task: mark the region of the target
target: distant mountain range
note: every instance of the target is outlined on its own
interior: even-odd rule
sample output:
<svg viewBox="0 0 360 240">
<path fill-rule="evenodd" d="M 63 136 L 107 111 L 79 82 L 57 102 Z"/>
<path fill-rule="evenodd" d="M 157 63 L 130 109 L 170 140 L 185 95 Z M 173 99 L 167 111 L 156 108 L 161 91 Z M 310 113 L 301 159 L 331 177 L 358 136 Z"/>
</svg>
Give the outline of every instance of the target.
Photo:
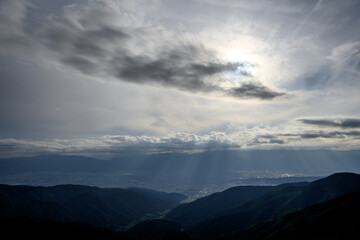
<svg viewBox="0 0 360 240">
<path fill-rule="evenodd" d="M 359 232 L 357 219 L 360 213 L 360 175 L 352 173 L 339 173 L 308 183 L 304 182 L 278 185 L 279 186 L 239 186 L 205 197 L 189 203 L 178 204 L 186 196 L 179 194 L 170 194 L 144 189 L 104 189 L 92 187 L 65 185 L 52 187 L 37 187 L 0 185 L 0 226 L 2 233 L 15 230 L 15 234 L 22 234 L 22 229 L 38 239 L 46 239 L 43 235 L 52 229 L 53 233 L 59 232 L 59 237 L 66 233 L 75 236 L 82 236 L 88 239 L 129 239 L 140 240 L 185 239 L 189 240 L 216 239 L 224 240 L 297 239 L 357 239 Z M 141 219 L 147 214 L 154 214 L 172 208 L 163 219 L 146 220 L 122 232 L 104 229 L 103 227 L 115 229 Z"/>
<path fill-rule="evenodd" d="M 283 183 L 307 181 L 313 181 L 336 172 L 353 172 L 360 173 L 360 151 L 334 151 L 320 150 L 316 151 L 276 150 L 248 150 L 238 151 L 226 150 L 222 151 L 218 150 L 199 153 L 176 153 L 144 155 L 140 154 L 120 155 L 112 159 L 104 160 L 89 157 L 79 156 L 47 155 L 41 156 L 0 159 L 0 183 L 14 185 L 51 186 L 65 184 L 85 185 L 103 187 L 118 187 L 123 188 L 130 187 L 147 188 L 170 192 L 179 192 L 191 195 L 203 196 L 212 193 L 222 191 L 234 186 L 245 185 L 277 185 Z"/>
<path fill-rule="evenodd" d="M 193 169 L 197 173 L 207 172 L 209 177 L 214 176 L 221 175 L 230 170 L 242 170 L 247 171 L 258 170 L 304 172 L 320 173 L 346 171 L 350 171 L 355 172 L 360 171 L 360 165 L 358 160 L 360 156 L 360 151 L 340 151 L 318 150 L 273 150 L 269 151 L 265 150 L 218 150 L 198 153 L 170 153 L 146 155 L 139 154 L 123 155 L 107 160 L 101 160 L 89 157 L 73 155 L 74 156 L 58 155 L 43 155 L 31 157 L 23 157 L 0 159 L 0 174 L 15 174 L 33 172 L 85 172 L 89 173 L 102 172 L 112 172 L 120 170 L 136 170 L 143 173 L 154 172 L 160 174 L 167 172 L 172 174 L 186 169 L 188 173 Z"/>
</svg>

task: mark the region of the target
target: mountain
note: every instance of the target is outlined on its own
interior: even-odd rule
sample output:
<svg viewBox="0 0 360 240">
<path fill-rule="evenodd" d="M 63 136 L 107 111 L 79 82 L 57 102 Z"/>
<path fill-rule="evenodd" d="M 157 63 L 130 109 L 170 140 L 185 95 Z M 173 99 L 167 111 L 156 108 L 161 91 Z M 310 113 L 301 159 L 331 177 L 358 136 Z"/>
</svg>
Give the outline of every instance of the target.
<svg viewBox="0 0 360 240">
<path fill-rule="evenodd" d="M 169 240 L 167 239 L 176 240 L 188 240 L 192 239 L 185 233 L 180 229 L 180 225 L 177 223 L 172 221 L 168 221 L 161 219 L 156 219 L 152 220 L 148 220 L 140 223 L 130 228 L 126 233 L 131 236 L 137 239 L 146 240 Z"/>
<path fill-rule="evenodd" d="M 304 239 L 315 240 L 327 239 L 328 240 L 357 239 L 360 233 L 357 220 L 360 213 L 360 191 L 355 191 L 332 200 L 310 206 L 303 209 L 283 214 L 275 218 L 257 224 L 245 230 L 239 230 L 224 234 L 216 239 L 221 240 L 284 240 L 289 239 L 300 240 Z M 9 219 L 0 219 L 0 230 L 3 236 L 10 236 L 15 239 L 29 238 L 33 238 L 41 240 L 50 239 L 74 239 L 135 240 L 165 240 L 169 239 L 180 240 L 188 240 L 193 239 L 185 233 L 179 230 L 180 226 L 177 223 L 159 219 L 145 221 L 132 227 L 126 232 L 119 232 L 82 223 L 60 222 L 44 219 L 39 219 L 24 217 Z"/>
<path fill-rule="evenodd" d="M 357 218 L 360 213 L 360 175 L 351 173 L 339 173 L 310 183 L 293 183 L 270 187 L 237 187 L 179 206 L 179 202 L 184 199 L 185 195 L 160 192 L 147 189 L 132 188 L 126 189 L 107 189 L 74 185 L 63 185 L 51 187 L 37 187 L 0 185 L 0 229 L 2 233 L 11 233 L 15 236 L 35 237 L 42 240 L 49 236 L 54 239 L 73 238 L 102 239 L 157 240 L 173 239 L 177 240 L 204 239 L 211 239 L 232 240 L 239 239 L 248 240 L 267 239 L 271 240 L 280 239 L 357 239 L 359 232 Z M 136 224 L 125 232 L 112 231 L 108 229 L 123 229 L 130 224 L 137 222 L 146 215 L 149 217 L 174 207 L 167 217 L 171 216 L 188 221 L 192 210 L 195 220 L 209 216 L 207 219 L 183 229 L 180 223 L 163 219 L 157 219 L 149 220 Z"/>
<path fill-rule="evenodd" d="M 12 239 L 29 239 L 46 240 L 50 239 L 59 240 L 68 239 L 107 240 L 136 240 L 131 237 L 123 233 L 114 231 L 108 229 L 96 227 L 86 224 L 67 222 L 61 222 L 45 219 L 40 219 L 24 217 L 18 217 L 20 218 L 6 219 L 0 219 L 0 230 L 3 237 L 9 237 Z"/>
<path fill-rule="evenodd" d="M 107 162 L 103 161 L 93 158 L 81 156 L 67 156 L 57 155 L 44 155 L 32 157 L 22 157 L 14 158 L 0 159 L 0 174 L 6 175 L 15 174 L 42 172 L 65 172 L 69 173 L 82 172 L 91 172 L 89 173 L 98 172 L 104 170 L 108 170 Z"/>
<path fill-rule="evenodd" d="M 126 232 L 115 231 L 110 229 L 98 227 L 83 223 L 65 222 L 61 222 L 47 219 L 43 219 L 24 217 L 16 217 L 18 218 L 0 219 L 0 229 L 2 236 L 11 236 L 12 239 L 33 239 L 44 240 L 53 239 L 57 240 L 70 239 L 108 240 L 188 240 L 192 239 L 185 233 L 179 230 L 176 223 L 163 220 L 150 220 L 139 224 L 131 228 Z"/>
<path fill-rule="evenodd" d="M 225 210 L 240 206 L 240 205 L 249 200 L 264 194 L 277 188 L 272 186 L 237 186 L 239 187 L 234 187 L 221 192 L 218 192 L 205 197 L 201 198 L 189 203 L 182 204 L 172 210 L 166 215 L 166 219 L 175 221 L 181 224 L 185 227 L 198 223 L 208 218 L 214 217 L 219 213 Z"/>
<path fill-rule="evenodd" d="M 12 185 L 52 186 L 62 184 L 88 185 L 103 187 L 143 187 L 171 192 L 182 192 L 191 195 L 195 195 L 204 190 L 208 193 L 218 192 L 237 185 L 271 185 L 284 183 L 292 181 L 312 181 L 316 179 L 299 179 L 295 177 L 311 177 L 326 176 L 336 172 L 352 171 L 360 173 L 360 166 L 359 161 L 360 151 L 339 151 L 317 150 L 298 151 L 294 150 L 216 150 L 197 153 L 167 153 L 146 155 L 142 154 L 122 154 L 112 159 L 103 160 L 84 156 L 52 155 L 0 159 L 0 183 Z"/>
<path fill-rule="evenodd" d="M 147 214 L 156 214 L 177 206 L 186 196 L 181 194 L 160 192 L 146 189 L 138 189 L 134 188 L 128 189 L 105 189 L 94 187 L 71 185 L 62 185 L 51 187 L 41 187 L 19 186 L 0 185 L 0 218 L 11 218 L 21 216 L 50 219 L 60 221 L 83 222 L 98 226 L 116 229 L 122 228 L 143 217 Z"/>
<path fill-rule="evenodd" d="M 356 191 L 344 195 L 338 198 L 310 206 L 301 210 L 279 216 L 273 219 L 258 224 L 248 229 L 226 234 L 220 237 L 219 240 L 234 240 L 238 239 L 245 240 L 279 240 L 292 239 L 296 240 L 307 239 L 311 240 L 314 239 L 340 240 L 347 239 L 358 239 L 360 234 L 358 218 L 360 214 L 360 191 Z"/>
<path fill-rule="evenodd" d="M 13 174 L 33 172 L 104 172 L 126 169 L 127 170 L 134 170 L 138 169 L 142 172 L 152 172 L 158 170 L 165 170 L 168 172 L 174 173 L 188 166 L 187 170 L 194 169 L 196 173 L 207 172 L 211 171 L 211 175 L 220 175 L 229 170 L 243 170 L 247 171 L 256 170 L 266 170 L 298 172 L 318 172 L 318 175 L 322 175 L 327 172 L 352 171 L 360 171 L 360 166 L 358 162 L 360 151 L 344 151 L 310 150 L 306 151 L 286 150 L 250 150 L 246 151 L 226 150 L 219 150 L 215 151 L 207 151 L 200 153 L 168 153 L 147 155 L 143 154 L 137 154 L 121 155 L 109 160 L 101 160 L 89 157 L 73 155 L 43 155 L 31 157 L 20 157 L 0 159 L 0 174 Z"/>
<path fill-rule="evenodd" d="M 218 214 L 217 217 L 211 218 L 195 225 L 185 230 L 192 235 L 205 239 L 210 239 L 225 233 L 240 229 L 244 229 L 249 227 L 254 224 L 258 223 L 277 216 L 287 211 L 291 210 L 304 208 L 314 204 L 330 200 L 355 190 L 360 190 L 360 175 L 349 173 L 339 173 L 313 182 L 303 186 L 286 185 L 278 190 L 270 192 L 256 198 L 249 200 L 239 207 L 227 210 Z"/>
</svg>

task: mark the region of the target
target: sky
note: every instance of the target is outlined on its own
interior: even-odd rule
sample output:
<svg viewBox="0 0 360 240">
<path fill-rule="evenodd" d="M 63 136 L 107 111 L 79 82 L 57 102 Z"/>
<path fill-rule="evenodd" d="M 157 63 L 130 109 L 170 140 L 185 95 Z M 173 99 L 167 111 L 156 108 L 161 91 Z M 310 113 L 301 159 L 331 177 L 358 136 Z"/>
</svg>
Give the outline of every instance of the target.
<svg viewBox="0 0 360 240">
<path fill-rule="evenodd" d="M 37 0 L 0 0 L 0 158 L 53 153 L 88 155 L 98 157 L 109 157 L 124 153 L 143 153 L 196 152 L 224 149 L 324 149 L 339 151 L 360 150 L 360 10 L 360 0 L 322 0 L 316 1 L 274 0 L 226 0 L 141 0 L 137 1 L 115 0 L 71 0 L 59 1 Z"/>
</svg>

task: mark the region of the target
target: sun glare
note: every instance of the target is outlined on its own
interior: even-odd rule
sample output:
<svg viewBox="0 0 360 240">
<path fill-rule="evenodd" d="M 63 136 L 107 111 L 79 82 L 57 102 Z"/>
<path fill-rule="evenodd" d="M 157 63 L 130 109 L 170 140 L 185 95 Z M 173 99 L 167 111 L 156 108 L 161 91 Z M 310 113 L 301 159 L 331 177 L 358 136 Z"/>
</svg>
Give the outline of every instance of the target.
<svg viewBox="0 0 360 240">
<path fill-rule="evenodd" d="M 239 49 L 229 49 L 225 54 L 225 59 L 230 62 L 250 62 L 248 63 L 256 62 L 256 58 L 254 55 L 250 54 L 247 53 Z"/>
<path fill-rule="evenodd" d="M 257 56 L 253 54 L 250 54 L 240 49 L 233 48 L 227 50 L 224 55 L 224 58 L 226 62 L 237 63 L 239 63 L 239 65 L 236 72 L 235 73 L 238 77 L 240 82 L 248 80 L 247 78 L 252 77 L 250 78 L 258 77 L 258 70 L 259 60 Z"/>
</svg>

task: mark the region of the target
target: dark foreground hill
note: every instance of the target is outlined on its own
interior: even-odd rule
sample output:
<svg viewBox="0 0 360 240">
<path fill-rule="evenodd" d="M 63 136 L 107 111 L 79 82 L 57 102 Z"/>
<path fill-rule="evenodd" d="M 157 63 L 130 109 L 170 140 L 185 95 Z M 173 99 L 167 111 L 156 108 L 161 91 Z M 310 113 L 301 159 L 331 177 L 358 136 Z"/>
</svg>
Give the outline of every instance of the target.
<svg viewBox="0 0 360 240">
<path fill-rule="evenodd" d="M 180 226 L 178 223 L 161 219 L 157 219 L 153 220 L 148 220 L 138 224 L 134 226 L 127 231 L 127 234 L 137 239 L 146 240 L 158 240 L 162 239 L 181 240 L 188 240 L 193 239 L 188 235 L 182 231 Z"/>
<path fill-rule="evenodd" d="M 259 196 L 271 191 L 273 191 L 279 187 L 272 186 L 238 186 L 226 190 L 222 192 L 218 192 L 205 197 L 201 198 L 189 203 L 182 204 L 172 210 L 166 215 L 166 219 L 175 221 L 186 227 L 190 226 L 205 220 L 213 217 L 225 210 L 240 206 L 245 202 L 251 199 Z"/>
<path fill-rule="evenodd" d="M 248 229 L 223 235 L 219 240 L 234 240 L 238 239 L 245 240 L 283 240 L 288 239 L 299 240 L 306 239 L 310 240 L 315 239 L 341 240 L 346 239 L 359 239 L 360 234 L 359 221 L 358 219 L 360 215 L 360 191 L 356 191 L 326 202 L 313 205 L 304 209 L 283 215 L 257 225 Z"/>
<path fill-rule="evenodd" d="M 65 222 L 61 222 L 45 219 L 39 219 L 23 217 L 8 219 L 0 219 L 0 229 L 3 237 L 8 237 L 8 239 L 27 239 L 46 240 L 51 239 L 55 240 L 74 239 L 101 240 L 99 239 L 114 240 L 135 240 L 124 233 L 114 231 L 104 228 L 95 227 L 90 225 L 78 223 Z"/>
<path fill-rule="evenodd" d="M 360 175 L 349 173 L 339 173 L 313 182 L 302 186 L 286 185 L 278 190 L 267 193 L 261 196 L 248 201 L 239 207 L 227 210 L 221 213 L 216 217 L 208 219 L 189 228 L 185 231 L 198 238 L 207 239 L 212 239 L 222 234 L 231 232 L 237 230 L 245 229 L 254 224 L 273 218 L 290 210 L 305 208 L 313 204 L 324 202 L 336 198 L 353 191 L 360 190 Z"/>
<path fill-rule="evenodd" d="M 360 213 L 360 175 L 348 173 L 339 173 L 310 183 L 288 184 L 277 186 L 259 196 L 249 191 L 247 195 L 243 188 L 239 193 L 237 187 L 202 200 L 195 201 L 196 205 L 189 205 L 205 209 L 225 202 L 224 210 L 205 220 L 188 228 L 183 229 L 180 223 L 160 219 L 156 220 L 149 220 L 135 225 L 126 232 L 118 232 L 98 226 L 116 229 L 138 219 L 146 214 L 154 213 L 177 206 L 184 195 L 170 194 L 143 189 L 103 189 L 92 187 L 66 185 L 51 187 L 33 187 L 0 185 L 0 231 L 4 234 L 12 234 L 12 238 L 61 239 L 69 238 L 94 239 L 114 239 L 159 240 L 171 239 L 186 240 L 193 239 L 197 240 L 210 239 L 233 240 L 237 239 L 250 240 L 271 239 L 326 239 L 330 240 L 347 239 L 358 239 L 359 233 L 357 219 Z M 245 202 L 234 208 L 226 208 L 235 204 L 237 200 Z M 97 226 L 92 226 L 84 223 L 90 223 Z"/>
<path fill-rule="evenodd" d="M 91 187 L 72 185 L 62 185 L 51 187 L 41 187 L 19 186 L 0 185 L 0 218 L 12 218 L 22 216 L 37 218 L 51 219 L 58 221 L 83 222 L 98 226 L 116 229 L 122 228 L 144 216 L 146 214 L 154 214 L 176 207 L 186 196 L 180 194 L 160 192 L 146 189 L 138 189 L 134 188 L 128 189 L 104 189 L 95 187 Z"/>
<path fill-rule="evenodd" d="M 146 221 L 130 229 L 126 232 L 121 232 L 99 227 L 96 227 L 88 224 L 68 222 L 62 222 L 45 219 L 41 219 L 24 217 L 17 217 L 19 218 L 4 219 L 0 219 L 0 231 L 2 235 L 7 237 L 10 239 L 30 239 L 45 240 L 52 239 L 56 240 L 71 239 L 102 240 L 192 240 L 188 235 L 177 228 L 175 223 L 162 220 L 156 220 Z"/>
<path fill-rule="evenodd" d="M 304 239 L 315 240 L 325 239 L 329 240 L 358 239 L 360 232 L 358 220 L 360 213 L 360 191 L 355 191 L 332 200 L 310 206 L 306 208 L 281 215 L 277 217 L 255 225 L 247 229 L 235 231 L 221 235 L 216 239 L 221 240 L 284 240 L 289 239 L 300 240 Z M 111 230 L 92 226 L 87 224 L 64 222 L 58 222 L 51 220 L 27 218 L 22 217 L 13 219 L 0 219 L 0 230 L 3 236 L 11 236 L 12 239 L 32 238 L 41 240 L 46 239 L 73 239 L 134 240 L 188 240 L 195 239 L 190 237 L 182 231 L 177 223 L 164 220 L 151 220 L 143 222 L 131 228 L 126 232 L 118 232 Z"/>
</svg>

